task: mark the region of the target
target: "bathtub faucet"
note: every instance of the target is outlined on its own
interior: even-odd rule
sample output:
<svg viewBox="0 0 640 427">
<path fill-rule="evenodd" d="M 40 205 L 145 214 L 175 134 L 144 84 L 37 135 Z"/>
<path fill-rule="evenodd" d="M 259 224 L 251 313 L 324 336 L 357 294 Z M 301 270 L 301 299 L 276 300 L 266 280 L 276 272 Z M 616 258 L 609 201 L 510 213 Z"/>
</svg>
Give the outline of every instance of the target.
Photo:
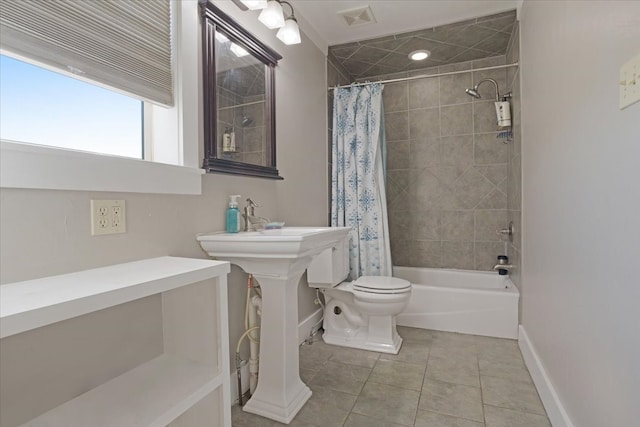
<svg viewBox="0 0 640 427">
<path fill-rule="evenodd" d="M 506 270 L 510 271 L 514 269 L 515 268 L 513 264 L 497 264 L 492 268 L 497 271 L 500 270 Z"/>
</svg>

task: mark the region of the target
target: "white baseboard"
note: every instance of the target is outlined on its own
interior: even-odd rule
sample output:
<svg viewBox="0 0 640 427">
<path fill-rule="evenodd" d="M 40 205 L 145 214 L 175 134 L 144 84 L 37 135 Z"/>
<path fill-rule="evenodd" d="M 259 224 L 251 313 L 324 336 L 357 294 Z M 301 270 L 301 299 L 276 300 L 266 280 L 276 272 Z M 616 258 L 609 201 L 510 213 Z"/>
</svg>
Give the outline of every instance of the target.
<svg viewBox="0 0 640 427">
<path fill-rule="evenodd" d="M 323 312 L 321 308 L 319 308 L 305 319 L 299 323 L 298 328 L 298 340 L 301 345 L 310 335 L 312 331 L 313 333 L 314 326 L 318 327 L 322 325 L 319 323 L 323 316 Z"/>
<path fill-rule="evenodd" d="M 553 427 L 573 427 L 573 424 L 564 408 L 550 379 L 538 355 L 523 326 L 519 325 L 519 332 L 518 343 L 526 365 L 531 375 L 551 423 Z"/>
</svg>

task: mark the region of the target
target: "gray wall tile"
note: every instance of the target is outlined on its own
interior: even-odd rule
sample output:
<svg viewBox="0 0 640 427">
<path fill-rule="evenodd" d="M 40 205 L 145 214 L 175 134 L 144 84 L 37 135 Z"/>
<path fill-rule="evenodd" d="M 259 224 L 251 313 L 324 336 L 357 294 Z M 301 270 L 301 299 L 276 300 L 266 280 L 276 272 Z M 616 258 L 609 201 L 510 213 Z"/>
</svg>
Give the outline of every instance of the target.
<svg viewBox="0 0 640 427">
<path fill-rule="evenodd" d="M 465 93 L 465 89 L 473 87 L 471 73 L 462 73 L 464 74 L 459 74 L 444 76 L 440 77 L 440 105 L 447 105 L 464 103 L 468 103 L 472 101 L 472 97 Z"/>
<path fill-rule="evenodd" d="M 397 112 L 393 113 L 385 113 L 385 124 L 386 139 L 389 141 L 405 140 L 409 139 L 409 116 L 407 112 Z"/>
<path fill-rule="evenodd" d="M 411 80 L 408 82 L 409 98 L 409 109 L 426 108 L 430 108 L 439 106 L 439 78 L 426 78 L 422 79 Z"/>
<path fill-rule="evenodd" d="M 441 135 L 446 136 L 467 134 L 471 134 L 473 132 L 472 103 L 464 104 L 449 106 L 444 106 L 440 108 L 441 120 Z"/>
<path fill-rule="evenodd" d="M 473 136 L 472 134 L 466 135 L 443 137 L 440 139 L 441 143 L 441 165 L 468 165 L 473 164 L 474 159 Z"/>
<path fill-rule="evenodd" d="M 474 238 L 474 212 L 471 210 L 443 210 L 441 219 L 442 229 L 442 239 L 446 241 L 464 241 L 473 242 Z"/>
<path fill-rule="evenodd" d="M 439 108 L 432 108 L 426 109 L 409 110 L 409 133 L 410 139 L 427 139 L 441 136 L 440 135 L 440 113 Z"/>
<path fill-rule="evenodd" d="M 470 270 L 474 269 L 474 243 L 472 242 L 442 241 L 442 251 L 441 268 L 452 268 Z"/>
<path fill-rule="evenodd" d="M 384 112 L 387 113 L 408 110 L 408 101 L 407 82 L 400 82 L 398 83 L 385 84 L 383 91 L 383 98 Z"/>
<path fill-rule="evenodd" d="M 439 138 L 431 138 L 427 139 L 410 140 L 410 154 L 407 163 L 411 169 L 421 169 L 434 166 L 441 164 L 441 146 Z"/>
</svg>

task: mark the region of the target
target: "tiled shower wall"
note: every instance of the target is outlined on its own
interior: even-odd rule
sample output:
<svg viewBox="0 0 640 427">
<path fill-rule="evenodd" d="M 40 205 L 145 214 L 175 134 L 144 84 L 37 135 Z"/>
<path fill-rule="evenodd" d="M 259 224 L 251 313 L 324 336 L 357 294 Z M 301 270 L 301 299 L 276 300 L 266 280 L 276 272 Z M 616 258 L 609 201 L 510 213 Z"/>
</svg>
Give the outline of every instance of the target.
<svg viewBox="0 0 640 427">
<path fill-rule="evenodd" d="M 479 88 L 483 99 L 477 100 L 466 94 L 465 90 L 485 78 L 492 78 L 498 82 L 501 94 L 507 91 L 507 71 L 500 69 L 405 81 L 386 84 L 383 92 L 388 156 L 387 173 L 387 196 L 392 254 L 395 265 L 486 270 L 492 270 L 497 255 L 505 253 L 505 245 L 496 231 L 507 226 L 507 205 L 508 145 L 496 138 L 495 91 L 493 85 L 486 83 Z M 489 58 L 427 69 L 431 74 L 472 69 L 505 64 L 505 56 Z"/>
<path fill-rule="evenodd" d="M 393 265 L 491 270 L 499 254 L 519 255 L 519 239 L 508 248 L 496 231 L 506 227 L 511 218 L 519 228 L 519 152 L 515 153 L 514 144 L 506 144 L 496 136 L 495 93 L 493 85 L 485 82 L 480 88 L 482 99 L 476 100 L 463 91 L 487 77 L 497 80 L 501 95 L 513 87 L 515 71 L 500 69 L 391 83 L 387 83 L 383 92 L 388 159 L 387 164 L 387 196 Z M 466 70 L 506 64 L 506 55 L 410 72 L 367 78 L 373 80 Z M 328 58 L 328 86 L 352 81 L 335 59 Z M 329 92 L 329 146 L 331 140 L 332 96 Z M 513 107 L 514 112 L 519 122 L 519 107 Z M 511 184 L 509 177 L 518 181 Z M 518 129 L 514 138 L 520 138 Z"/>
<path fill-rule="evenodd" d="M 508 161 L 507 165 L 508 173 L 507 202 L 508 220 L 514 222 L 515 232 L 513 242 L 509 242 L 507 253 L 515 268 L 510 275 L 513 282 L 521 289 L 520 261 L 521 257 L 521 181 L 521 124 L 520 93 L 520 75 L 519 68 L 508 68 L 507 73 L 507 81 L 509 88 L 513 93 L 512 104 L 513 143 L 508 145 Z M 516 21 L 506 56 L 508 63 L 519 62 L 519 25 Z"/>
</svg>

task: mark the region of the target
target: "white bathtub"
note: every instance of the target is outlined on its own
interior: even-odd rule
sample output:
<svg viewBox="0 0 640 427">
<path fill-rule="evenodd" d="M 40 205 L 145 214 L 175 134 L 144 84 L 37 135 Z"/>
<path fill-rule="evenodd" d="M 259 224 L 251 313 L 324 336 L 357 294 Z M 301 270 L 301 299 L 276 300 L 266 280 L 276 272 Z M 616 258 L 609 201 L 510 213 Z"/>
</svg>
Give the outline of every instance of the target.
<svg viewBox="0 0 640 427">
<path fill-rule="evenodd" d="M 410 267 L 393 267 L 394 276 L 412 282 L 412 294 L 408 306 L 397 318 L 397 325 L 453 332 L 516 339 L 518 335 L 518 308 L 519 292 L 508 276 L 502 276 L 492 272 Z"/>
</svg>

